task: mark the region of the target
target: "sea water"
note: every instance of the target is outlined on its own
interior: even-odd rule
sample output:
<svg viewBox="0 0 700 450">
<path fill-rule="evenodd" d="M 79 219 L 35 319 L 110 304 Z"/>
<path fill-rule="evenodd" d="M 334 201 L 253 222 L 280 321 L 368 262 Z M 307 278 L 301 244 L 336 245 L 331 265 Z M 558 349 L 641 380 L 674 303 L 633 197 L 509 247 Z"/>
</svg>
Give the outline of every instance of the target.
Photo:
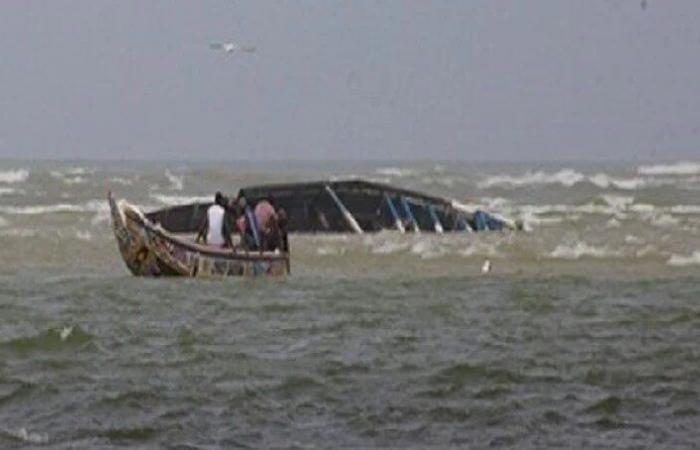
<svg viewBox="0 0 700 450">
<path fill-rule="evenodd" d="M 700 164 L 688 160 L 663 164 L 413 163 L 138 163 L 2 161 L 0 171 L 0 447 L 97 448 L 124 447 L 151 448 L 488 448 L 693 448 L 700 437 Z M 230 194 L 249 184 L 360 177 L 454 198 L 462 203 L 526 221 L 529 231 L 520 233 L 315 235 L 291 236 L 292 275 L 284 279 L 229 279 L 222 281 L 134 278 L 126 272 L 111 231 L 106 194 L 110 190 L 147 210 L 211 198 L 217 189 Z M 484 260 L 491 260 L 491 273 L 480 274 Z"/>
</svg>

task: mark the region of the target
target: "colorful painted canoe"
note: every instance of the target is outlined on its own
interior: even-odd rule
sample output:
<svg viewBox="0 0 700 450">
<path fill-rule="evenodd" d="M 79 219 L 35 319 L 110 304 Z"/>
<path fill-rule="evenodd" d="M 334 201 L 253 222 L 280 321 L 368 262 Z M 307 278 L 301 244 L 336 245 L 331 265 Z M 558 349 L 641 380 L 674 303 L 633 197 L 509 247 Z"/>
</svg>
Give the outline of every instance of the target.
<svg viewBox="0 0 700 450">
<path fill-rule="evenodd" d="M 116 200 L 110 192 L 108 196 L 114 233 L 120 253 L 130 272 L 138 276 L 176 276 L 199 277 L 250 276 L 284 276 L 290 272 L 289 252 L 247 252 L 201 245 L 194 242 L 195 228 L 184 233 L 166 229 L 163 225 L 124 200 Z"/>
</svg>

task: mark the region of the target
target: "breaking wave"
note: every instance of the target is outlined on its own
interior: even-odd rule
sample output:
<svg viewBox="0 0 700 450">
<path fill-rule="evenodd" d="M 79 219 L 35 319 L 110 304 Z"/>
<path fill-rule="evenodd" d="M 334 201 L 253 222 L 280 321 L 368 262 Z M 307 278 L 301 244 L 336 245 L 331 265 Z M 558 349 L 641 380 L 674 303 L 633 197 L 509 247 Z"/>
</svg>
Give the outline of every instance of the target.
<svg viewBox="0 0 700 450">
<path fill-rule="evenodd" d="M 607 246 L 596 247 L 588 244 L 582 241 L 579 241 L 573 244 L 560 244 L 548 255 L 552 258 L 559 259 L 576 260 L 582 257 L 605 258 L 613 257 L 618 258 L 623 256 L 622 252 L 614 250 L 610 250 Z"/>
<path fill-rule="evenodd" d="M 185 204 L 198 203 L 205 203 L 212 202 L 213 198 L 211 195 L 207 196 L 182 196 L 159 194 L 150 194 L 150 197 L 156 200 L 165 205 L 170 206 L 181 205 Z"/>
<path fill-rule="evenodd" d="M 102 200 L 91 200 L 83 204 L 73 204 L 63 203 L 47 205 L 13 206 L 0 206 L 0 212 L 5 214 L 14 215 L 33 215 L 70 212 L 72 213 L 91 212 L 108 211 L 109 207 L 106 201 Z"/>
<path fill-rule="evenodd" d="M 167 169 L 164 174 L 170 183 L 170 190 L 182 191 L 184 184 L 184 175 L 180 175 L 178 176 L 174 174 Z"/>
<path fill-rule="evenodd" d="M 4 187 L 0 187 L 0 196 L 5 195 L 11 194 L 15 192 L 15 190 L 11 188 Z"/>
<path fill-rule="evenodd" d="M 380 168 L 375 171 L 376 174 L 385 176 L 402 177 L 414 175 L 416 174 L 416 171 L 411 169 L 404 169 L 396 167 L 389 167 L 385 168 Z"/>
<path fill-rule="evenodd" d="M 670 257 L 667 263 L 668 265 L 677 267 L 681 267 L 693 265 L 700 265 L 700 251 L 695 251 L 689 256 L 680 255 L 674 254 Z"/>
<path fill-rule="evenodd" d="M 0 183 L 17 183 L 26 181 L 29 176 L 29 171 L 25 169 L 16 169 L 18 170 L 0 171 Z"/>
<path fill-rule="evenodd" d="M 655 176 L 656 175 L 668 175 L 679 176 L 696 175 L 700 174 L 700 163 L 694 162 L 682 161 L 677 163 L 642 166 L 638 166 L 637 170 L 638 174 Z"/>
<path fill-rule="evenodd" d="M 530 185 L 535 185 L 558 184 L 568 187 L 570 187 L 584 180 L 585 176 L 579 172 L 569 169 L 564 169 L 554 173 L 547 173 L 543 171 L 533 172 L 528 171 L 523 175 L 519 176 L 505 175 L 498 175 L 490 177 L 478 184 L 480 188 L 488 188 L 496 186 L 519 187 Z"/>
<path fill-rule="evenodd" d="M 625 178 L 614 177 L 604 173 L 598 173 L 589 176 L 571 169 L 563 169 L 557 172 L 550 173 L 542 171 L 534 172 L 527 172 L 522 175 L 512 175 L 502 174 L 488 177 L 477 185 L 483 189 L 495 187 L 514 188 L 528 186 L 559 185 L 570 188 L 581 183 L 589 183 L 601 189 L 615 189 L 627 191 L 666 186 L 680 185 L 687 189 L 692 188 L 693 183 L 699 181 L 694 178 L 676 178 L 670 177 L 662 178 L 653 176 Z M 686 168 L 686 172 L 677 171 L 677 173 L 663 172 L 659 171 L 658 175 L 684 175 L 696 173 Z M 650 175 L 648 172 L 643 175 Z"/>
<path fill-rule="evenodd" d="M 588 178 L 588 181 L 594 185 L 603 189 L 614 188 L 622 190 L 636 190 L 648 186 L 649 184 L 648 180 L 641 178 L 631 178 L 623 179 L 610 177 L 609 175 L 603 173 L 599 173 Z"/>
<path fill-rule="evenodd" d="M 87 181 L 83 175 L 88 174 L 87 169 L 79 168 L 65 171 L 50 171 L 50 176 L 62 182 L 67 185 L 81 184 Z"/>
<path fill-rule="evenodd" d="M 113 177 L 108 180 L 112 183 L 127 186 L 132 185 L 132 181 L 126 178 L 120 177 Z"/>
<path fill-rule="evenodd" d="M 30 444 L 47 444 L 49 439 L 46 433 L 31 432 L 24 427 L 14 430 L 4 430 L 0 432 L 10 438 Z"/>
</svg>

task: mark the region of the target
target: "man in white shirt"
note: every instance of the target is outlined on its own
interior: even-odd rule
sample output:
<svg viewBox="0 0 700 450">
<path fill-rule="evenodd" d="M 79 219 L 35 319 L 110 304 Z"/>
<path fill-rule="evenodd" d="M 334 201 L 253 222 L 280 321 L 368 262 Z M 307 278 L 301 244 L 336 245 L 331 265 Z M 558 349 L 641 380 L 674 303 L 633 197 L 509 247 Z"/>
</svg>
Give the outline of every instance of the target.
<svg viewBox="0 0 700 450">
<path fill-rule="evenodd" d="M 212 246 L 233 248 L 231 237 L 231 228 L 229 224 L 229 219 L 226 213 L 226 200 L 220 192 L 216 192 L 214 203 L 208 208 L 206 217 L 200 228 L 195 242 L 199 242 L 203 239 L 206 244 Z"/>
</svg>

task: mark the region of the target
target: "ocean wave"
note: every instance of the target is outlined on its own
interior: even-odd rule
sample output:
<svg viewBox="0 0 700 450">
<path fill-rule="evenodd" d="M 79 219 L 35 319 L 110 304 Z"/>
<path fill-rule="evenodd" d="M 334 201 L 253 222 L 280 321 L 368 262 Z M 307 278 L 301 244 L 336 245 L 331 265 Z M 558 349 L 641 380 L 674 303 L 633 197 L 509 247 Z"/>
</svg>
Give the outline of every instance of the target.
<svg viewBox="0 0 700 450">
<path fill-rule="evenodd" d="M 25 169 L 16 169 L 14 170 L 4 171 L 0 171 L 0 183 L 9 183 L 7 184 L 23 182 L 29 177 L 29 171 Z"/>
<path fill-rule="evenodd" d="M 657 215 L 653 215 L 650 219 L 650 223 L 655 226 L 660 227 L 672 227 L 676 226 L 680 224 L 680 220 L 668 214 L 659 214 Z"/>
<path fill-rule="evenodd" d="M 74 167 L 66 170 L 65 173 L 68 175 L 84 175 L 91 174 L 95 172 L 95 170 L 91 168 L 81 167 Z"/>
<path fill-rule="evenodd" d="M 88 242 L 92 240 L 93 238 L 92 234 L 88 231 L 84 230 L 76 230 L 75 234 L 77 239 L 79 240 Z"/>
<path fill-rule="evenodd" d="M 402 242 L 399 240 L 386 240 L 380 242 L 376 245 L 372 245 L 371 249 L 371 253 L 374 254 L 384 255 L 391 254 L 406 250 L 410 244 L 406 242 Z"/>
<path fill-rule="evenodd" d="M 676 254 L 672 254 L 667 263 L 668 265 L 677 267 L 681 267 L 693 265 L 700 265 L 700 251 L 695 251 L 689 256 L 680 255 Z"/>
<path fill-rule="evenodd" d="M 519 176 L 505 175 L 496 175 L 488 178 L 479 183 L 479 188 L 488 188 L 497 186 L 514 187 L 520 187 L 528 185 L 538 185 L 559 184 L 567 187 L 571 187 L 580 182 L 586 179 L 582 173 L 569 169 L 563 169 L 554 173 L 548 173 L 543 171 L 533 172 L 529 171 L 524 174 Z"/>
<path fill-rule="evenodd" d="M 317 248 L 317 254 L 321 256 L 327 256 L 344 255 L 347 251 L 345 247 L 335 248 L 336 247 L 326 246 L 321 246 Z"/>
<path fill-rule="evenodd" d="M 94 169 L 90 169 L 82 167 L 76 167 L 63 170 L 53 170 L 49 172 L 50 176 L 58 180 L 67 185 L 83 184 L 87 182 L 87 178 L 84 176 L 94 173 Z"/>
<path fill-rule="evenodd" d="M 182 191 L 184 184 L 184 175 L 175 175 L 167 169 L 164 174 L 170 183 L 170 190 Z"/>
<path fill-rule="evenodd" d="M 700 174 L 700 163 L 684 161 L 674 163 L 643 166 L 639 166 L 637 169 L 638 174 L 655 176 L 658 175 L 668 175 L 679 176 L 696 175 Z"/>
<path fill-rule="evenodd" d="M 5 219 L 2 217 L 0 217 L 0 228 L 1 228 L 5 227 L 9 225 L 9 222 Z"/>
<path fill-rule="evenodd" d="M 376 174 L 385 176 L 398 177 L 405 177 L 415 175 L 416 171 L 413 169 L 404 169 L 396 167 L 388 167 L 384 168 L 380 168 L 375 171 Z"/>
<path fill-rule="evenodd" d="M 605 227 L 607 228 L 617 228 L 621 227 L 621 222 L 616 218 L 614 217 L 607 221 Z"/>
<path fill-rule="evenodd" d="M 0 196 L 4 195 L 8 195 L 14 193 L 16 189 L 4 187 L 0 187 Z"/>
<path fill-rule="evenodd" d="M 420 256 L 421 259 L 433 259 L 442 256 L 446 253 L 446 250 L 436 243 L 431 241 L 430 239 L 420 239 L 411 246 L 410 251 L 413 254 Z"/>
<path fill-rule="evenodd" d="M 571 244 L 559 244 L 549 255 L 550 258 L 557 259 L 576 260 L 582 257 L 605 258 L 618 258 L 623 256 L 622 251 L 612 250 L 605 246 L 600 246 L 598 247 L 590 245 L 582 241 Z"/>
<path fill-rule="evenodd" d="M 124 185 L 125 186 L 132 185 L 132 181 L 128 179 L 121 177 L 111 177 L 109 181 L 114 184 Z"/>
<path fill-rule="evenodd" d="M 25 428 L 24 427 L 14 430 L 3 430 L 2 433 L 11 438 L 30 444 L 47 444 L 49 440 L 47 433 L 30 432 Z"/>
<path fill-rule="evenodd" d="M 170 206 L 195 203 L 208 203 L 213 201 L 213 197 L 211 195 L 207 196 L 182 196 L 176 195 L 154 194 L 154 193 L 149 196 L 165 205 Z"/>
<path fill-rule="evenodd" d="M 25 228 L 8 228 L 6 229 L 0 229 L 0 236 L 6 237 L 21 238 L 33 238 L 38 235 L 37 231 Z"/>
<path fill-rule="evenodd" d="M 478 183 L 478 187 L 484 189 L 495 187 L 510 188 L 517 188 L 527 186 L 559 185 L 570 188 L 583 183 L 588 183 L 601 189 L 614 189 L 628 191 L 666 186 L 673 186 L 689 188 L 695 182 L 693 178 L 677 178 L 669 177 L 663 178 L 650 176 L 646 177 L 619 178 L 603 173 L 598 173 L 589 176 L 572 169 L 563 169 L 556 172 L 549 172 L 539 171 L 535 172 L 529 171 L 521 175 L 513 175 L 503 174 L 491 176 Z"/>
<path fill-rule="evenodd" d="M 12 215 L 33 215 L 72 212 L 73 213 L 90 212 L 109 211 L 109 206 L 106 201 L 94 199 L 82 204 L 73 204 L 63 203 L 48 205 L 39 205 L 17 206 L 6 205 L 0 206 L 0 213 Z"/>
<path fill-rule="evenodd" d="M 476 241 L 471 242 L 467 247 L 459 251 L 459 255 L 467 257 L 476 256 L 489 256 L 493 257 L 498 255 L 498 249 L 497 251 L 498 244 L 496 244 L 478 240 L 474 240 Z"/>
<path fill-rule="evenodd" d="M 635 198 L 631 196 L 625 196 L 610 194 L 600 195 L 600 197 L 605 203 L 611 207 L 618 209 L 626 209 L 635 202 Z"/>
<path fill-rule="evenodd" d="M 700 214 L 700 205 L 676 205 L 669 208 L 670 212 L 676 214 L 680 214 L 693 215 Z"/>
<path fill-rule="evenodd" d="M 622 179 L 610 177 L 609 175 L 603 173 L 599 173 L 588 178 L 588 181 L 592 184 L 603 189 L 614 188 L 622 190 L 636 190 L 648 186 L 649 184 L 648 180 L 641 178 L 634 178 Z"/>
</svg>

